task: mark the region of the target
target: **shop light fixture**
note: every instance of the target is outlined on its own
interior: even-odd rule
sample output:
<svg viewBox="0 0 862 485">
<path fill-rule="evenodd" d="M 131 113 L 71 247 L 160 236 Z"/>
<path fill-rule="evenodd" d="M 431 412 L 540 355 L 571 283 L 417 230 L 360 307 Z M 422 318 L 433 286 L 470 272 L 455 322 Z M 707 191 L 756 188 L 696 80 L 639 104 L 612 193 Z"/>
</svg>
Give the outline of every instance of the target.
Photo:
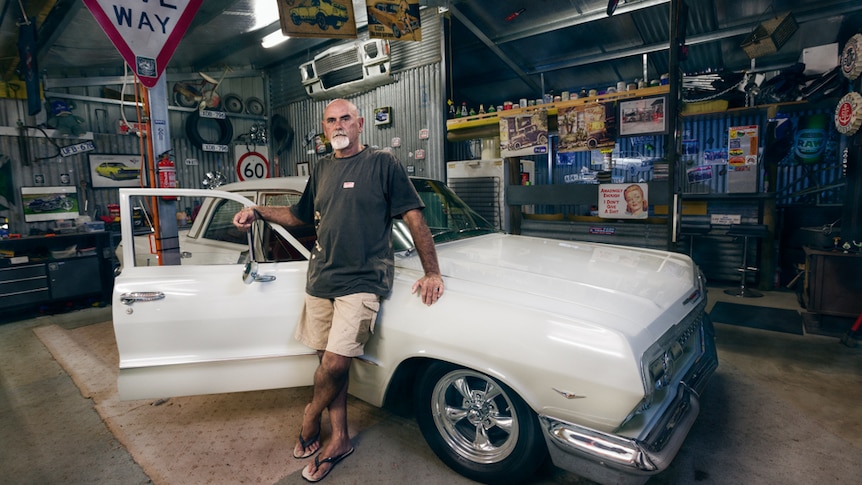
<svg viewBox="0 0 862 485">
<path fill-rule="evenodd" d="M 256 30 L 270 25 L 279 21 L 279 16 L 278 3 L 271 0 L 254 0 L 253 7 L 253 14 L 254 24 L 250 30 Z"/>
<path fill-rule="evenodd" d="M 280 44 L 289 39 L 289 36 L 284 36 L 280 30 L 267 35 L 261 39 L 261 46 L 264 48 L 271 48 L 276 46 Z"/>
</svg>

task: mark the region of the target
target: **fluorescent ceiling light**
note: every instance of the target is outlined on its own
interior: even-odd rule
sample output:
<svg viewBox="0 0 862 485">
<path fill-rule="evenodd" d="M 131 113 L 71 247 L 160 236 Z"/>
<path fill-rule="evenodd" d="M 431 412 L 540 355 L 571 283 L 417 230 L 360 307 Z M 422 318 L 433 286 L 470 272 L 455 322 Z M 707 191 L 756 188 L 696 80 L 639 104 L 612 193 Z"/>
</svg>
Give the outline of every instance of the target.
<svg viewBox="0 0 862 485">
<path fill-rule="evenodd" d="M 272 33 L 264 37 L 261 41 L 261 46 L 264 48 L 271 48 L 276 46 L 287 40 L 289 37 L 282 34 L 280 30 Z"/>
<path fill-rule="evenodd" d="M 279 20 L 278 2 L 270 0 L 255 0 L 253 4 L 254 25 L 251 30 L 256 30 L 260 28 L 265 27 Z"/>
</svg>

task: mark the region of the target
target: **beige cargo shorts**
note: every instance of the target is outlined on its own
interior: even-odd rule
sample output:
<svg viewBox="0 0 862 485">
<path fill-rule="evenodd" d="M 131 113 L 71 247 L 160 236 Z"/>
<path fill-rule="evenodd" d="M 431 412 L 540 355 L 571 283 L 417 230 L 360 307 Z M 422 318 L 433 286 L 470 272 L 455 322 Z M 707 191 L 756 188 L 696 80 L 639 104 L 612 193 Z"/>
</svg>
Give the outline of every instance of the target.
<svg viewBox="0 0 862 485">
<path fill-rule="evenodd" d="M 373 332 L 380 305 L 380 297 L 371 293 L 357 293 L 331 299 L 319 298 L 306 294 L 305 301 L 295 333 L 295 338 L 305 345 L 316 350 L 325 350 L 346 357 L 355 357 L 364 354 L 364 346 Z"/>
</svg>

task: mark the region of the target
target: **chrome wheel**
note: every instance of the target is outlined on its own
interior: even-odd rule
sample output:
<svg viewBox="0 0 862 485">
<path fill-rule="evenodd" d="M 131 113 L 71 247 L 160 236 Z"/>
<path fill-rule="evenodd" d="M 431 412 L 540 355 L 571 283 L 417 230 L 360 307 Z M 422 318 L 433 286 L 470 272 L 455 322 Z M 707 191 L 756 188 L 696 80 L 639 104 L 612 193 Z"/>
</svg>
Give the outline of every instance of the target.
<svg viewBox="0 0 862 485">
<path fill-rule="evenodd" d="M 519 428 L 517 418 L 513 416 L 511 403 L 503 390 L 492 381 L 477 373 L 469 370 L 456 370 L 444 376 L 435 386 L 432 396 L 432 412 L 435 424 L 442 437 L 454 451 L 468 460 L 480 463 L 495 463 L 507 457 L 513 450 L 518 438 Z"/>
<path fill-rule="evenodd" d="M 482 373 L 441 362 L 430 365 L 416 384 L 416 418 L 424 437 L 437 456 L 458 473 L 477 481 L 496 484 L 518 482 L 531 477 L 548 455 L 536 416 L 530 408 L 511 388 Z"/>
</svg>

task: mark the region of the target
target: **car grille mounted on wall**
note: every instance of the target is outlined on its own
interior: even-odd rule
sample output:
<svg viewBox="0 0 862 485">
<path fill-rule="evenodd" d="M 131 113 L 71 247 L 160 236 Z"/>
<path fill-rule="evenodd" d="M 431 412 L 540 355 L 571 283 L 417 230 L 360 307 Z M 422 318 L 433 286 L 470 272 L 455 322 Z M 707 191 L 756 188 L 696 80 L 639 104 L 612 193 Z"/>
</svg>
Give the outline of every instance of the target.
<svg viewBox="0 0 862 485">
<path fill-rule="evenodd" d="M 300 66 L 302 82 L 309 96 L 318 100 L 356 94 L 393 81 L 390 71 L 389 43 L 385 40 L 374 39 L 365 41 L 359 41 L 329 49 L 315 56 L 313 60 Z"/>
</svg>

